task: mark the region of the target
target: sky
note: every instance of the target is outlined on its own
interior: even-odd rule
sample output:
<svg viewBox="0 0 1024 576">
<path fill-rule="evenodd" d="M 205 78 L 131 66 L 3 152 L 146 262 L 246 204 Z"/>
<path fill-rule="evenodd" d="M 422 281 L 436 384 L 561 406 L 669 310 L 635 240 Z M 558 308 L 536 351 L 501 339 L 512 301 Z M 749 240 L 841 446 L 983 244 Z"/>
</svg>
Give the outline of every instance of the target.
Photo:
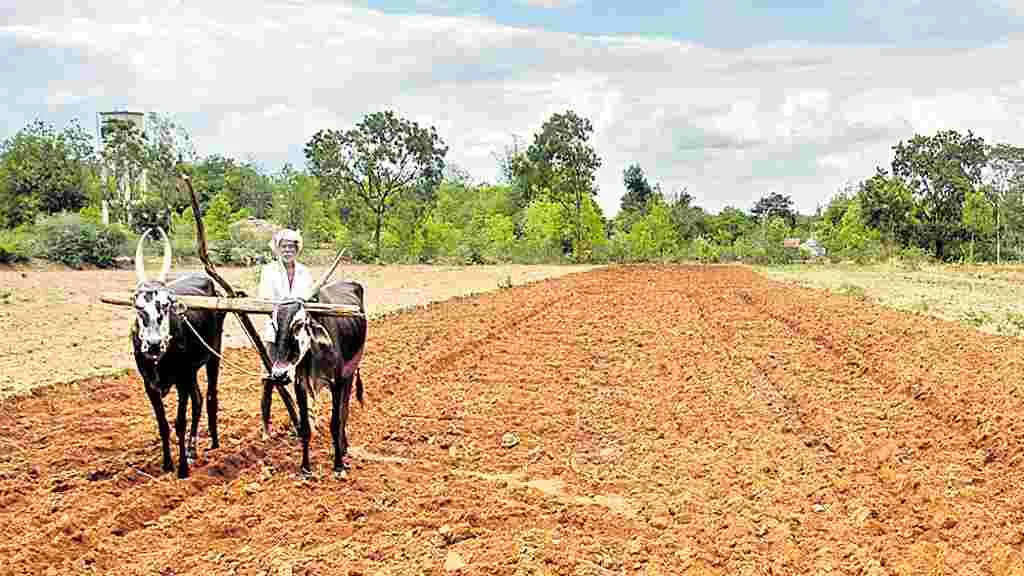
<svg viewBox="0 0 1024 576">
<path fill-rule="evenodd" d="M 592 144 L 603 162 L 597 173 L 597 199 L 607 216 L 615 214 L 624 191 L 623 171 L 634 162 L 667 194 L 686 189 L 698 204 L 715 213 L 726 205 L 746 209 L 772 191 L 791 196 L 798 210 L 810 214 L 842 188 L 872 175 L 876 166 L 889 167 L 896 142 L 946 129 L 969 130 L 991 142 L 1024 143 L 1024 0 L 980 0 L 975 5 L 945 0 L 866 0 L 842 2 L 712 0 L 672 4 L 649 1 L 543 0 L 468 2 L 453 0 L 325 1 L 159 0 L 145 3 L 35 0 L 0 5 L 0 139 L 6 139 L 37 117 L 62 127 L 73 118 L 94 132 L 98 111 L 128 109 L 166 114 L 189 131 L 199 155 L 216 153 L 255 161 L 273 172 L 287 162 L 304 167 L 303 146 L 317 129 L 349 129 L 369 113 L 389 109 L 420 124 L 435 126 L 449 149 L 446 159 L 485 183 L 499 179 L 496 155 L 516 140 L 526 146 L 550 115 L 571 109 L 593 122 Z"/>
</svg>

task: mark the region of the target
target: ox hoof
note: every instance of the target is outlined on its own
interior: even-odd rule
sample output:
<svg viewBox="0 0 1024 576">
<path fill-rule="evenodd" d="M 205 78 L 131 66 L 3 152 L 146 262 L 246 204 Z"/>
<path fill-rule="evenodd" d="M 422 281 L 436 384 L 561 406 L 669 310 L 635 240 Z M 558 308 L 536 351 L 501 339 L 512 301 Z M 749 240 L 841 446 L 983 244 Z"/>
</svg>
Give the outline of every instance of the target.
<svg viewBox="0 0 1024 576">
<path fill-rule="evenodd" d="M 267 431 L 266 432 L 265 430 L 261 432 L 260 437 L 261 441 L 265 442 L 269 441 L 271 437 L 270 436 Z"/>
<path fill-rule="evenodd" d="M 348 470 L 344 468 L 334 470 L 334 478 L 337 480 L 343 480 L 347 479 L 348 475 Z"/>
<path fill-rule="evenodd" d="M 304 480 L 311 480 L 313 475 L 312 470 L 305 468 L 300 468 L 299 477 Z"/>
</svg>

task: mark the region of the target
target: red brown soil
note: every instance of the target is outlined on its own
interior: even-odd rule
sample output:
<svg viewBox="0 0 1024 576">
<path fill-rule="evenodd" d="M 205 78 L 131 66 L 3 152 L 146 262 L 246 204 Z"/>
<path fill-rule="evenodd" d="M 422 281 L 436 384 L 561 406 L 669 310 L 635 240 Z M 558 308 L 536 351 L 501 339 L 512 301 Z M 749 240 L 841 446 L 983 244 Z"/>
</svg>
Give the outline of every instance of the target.
<svg viewBox="0 0 1024 576">
<path fill-rule="evenodd" d="M 208 452 L 205 435 L 190 480 L 160 473 L 157 432 L 139 380 L 134 374 L 55 387 L 3 404 L 0 421 L 0 572 L 6 574 L 445 574 L 444 562 L 457 554 L 470 574 L 1024 574 L 1024 394 L 1020 377 L 1024 343 L 834 295 L 771 282 L 744 267 L 616 267 L 438 304 L 373 321 L 364 363 L 366 406 L 354 403 L 348 431 L 355 449 L 348 480 L 331 478 L 327 402 L 320 407 L 313 437 L 315 480 L 298 481 L 299 444 L 283 432 L 265 443 L 259 439 L 259 394 L 254 379 L 226 368 L 221 389 L 221 449 Z M 250 350 L 232 350 L 227 359 L 255 370 L 259 361 Z M 501 446 L 506 432 L 518 434 L 518 446 Z M 287 420 L 275 398 L 275 423 Z"/>
</svg>

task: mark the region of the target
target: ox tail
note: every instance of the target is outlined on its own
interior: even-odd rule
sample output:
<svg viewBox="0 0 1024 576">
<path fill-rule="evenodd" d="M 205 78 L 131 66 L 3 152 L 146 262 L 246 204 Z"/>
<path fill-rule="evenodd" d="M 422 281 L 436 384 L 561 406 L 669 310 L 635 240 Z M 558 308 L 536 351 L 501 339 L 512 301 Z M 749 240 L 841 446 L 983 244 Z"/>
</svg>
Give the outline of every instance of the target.
<svg viewBox="0 0 1024 576">
<path fill-rule="evenodd" d="M 360 404 L 363 405 L 363 383 L 361 379 L 360 369 L 357 369 L 355 373 L 356 397 Z"/>
</svg>

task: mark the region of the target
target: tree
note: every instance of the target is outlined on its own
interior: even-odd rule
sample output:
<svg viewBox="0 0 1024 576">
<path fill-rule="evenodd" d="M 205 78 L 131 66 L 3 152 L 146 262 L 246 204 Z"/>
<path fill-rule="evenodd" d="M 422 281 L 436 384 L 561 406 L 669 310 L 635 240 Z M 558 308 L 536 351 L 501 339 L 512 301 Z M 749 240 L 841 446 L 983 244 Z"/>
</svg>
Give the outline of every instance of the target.
<svg viewBox="0 0 1024 576">
<path fill-rule="evenodd" d="M 968 257 L 970 262 L 975 262 L 975 242 L 977 236 L 986 236 L 992 233 L 995 227 L 995 210 L 983 189 L 976 189 L 966 194 L 962 217 L 964 226 L 970 235 L 970 248 Z"/>
<path fill-rule="evenodd" d="M 353 128 L 345 131 L 319 130 L 305 146 L 305 154 L 310 170 L 330 194 L 337 195 L 351 189 L 372 211 L 375 219 L 375 257 L 380 258 L 381 242 L 381 229 L 385 214 L 394 204 L 398 196 L 407 193 L 416 183 L 434 188 L 440 182 L 445 166 L 444 158 L 448 150 L 433 128 L 422 128 L 415 122 L 400 118 L 391 111 L 371 113 Z"/>
<path fill-rule="evenodd" d="M 883 233 L 890 243 L 905 245 L 911 242 L 916 227 L 914 199 L 910 191 L 900 179 L 889 176 L 885 169 L 877 168 L 876 174 L 861 183 L 855 197 L 860 204 L 864 221 L 873 228 Z"/>
<path fill-rule="evenodd" d="M 997 264 L 1001 262 L 1001 230 L 1002 226 L 1001 217 L 1003 205 L 1012 188 L 1024 185 L 1024 148 L 1003 144 L 988 147 L 987 154 L 988 160 L 985 177 L 989 184 L 984 188 L 988 200 L 992 203 L 994 212 L 996 241 L 996 258 Z"/>
<path fill-rule="evenodd" d="M 150 113 L 147 117 L 144 142 L 144 165 L 146 176 L 146 194 L 157 197 L 167 208 L 176 211 L 187 209 L 190 205 L 190 198 L 177 184 L 178 173 L 182 163 L 193 164 L 197 158 L 189 133 L 169 118 L 155 113 Z"/>
<path fill-rule="evenodd" d="M 0 227 L 13 227 L 32 220 L 39 210 L 49 213 L 78 210 L 87 204 L 88 188 L 94 180 L 95 160 L 91 137 L 74 120 L 60 132 L 47 123 L 35 120 L 0 146 L 0 171 L 4 176 L 0 186 Z"/>
<path fill-rule="evenodd" d="M 104 196 L 104 222 L 107 221 L 107 206 L 109 205 L 114 214 L 114 218 L 131 224 L 130 207 L 133 200 L 141 195 L 143 175 L 148 163 L 145 134 L 134 123 L 117 119 L 110 119 L 103 125 L 102 132 L 104 143 L 101 156 L 103 164 L 109 172 L 105 183 L 106 189 Z"/>
<path fill-rule="evenodd" d="M 678 238 L 683 241 L 688 241 L 704 235 L 709 231 L 708 216 L 702 208 L 692 204 L 693 198 L 685 188 L 670 196 L 668 200 L 671 219 L 676 230 Z"/>
<path fill-rule="evenodd" d="M 525 170 L 532 180 L 531 186 L 539 186 L 534 190 L 542 190 L 573 215 L 575 254 L 579 259 L 584 233 L 584 198 L 590 198 L 596 193 L 595 173 L 602 163 L 588 140 L 594 129 L 590 121 L 570 110 L 563 113 L 555 113 L 543 124 L 526 153 L 526 161 L 519 164 L 520 174 Z"/>
<path fill-rule="evenodd" d="M 774 217 L 782 217 L 790 227 L 794 226 L 796 222 L 796 213 L 793 207 L 793 203 L 789 195 L 784 196 L 776 192 L 761 198 L 757 201 L 751 211 L 754 218 L 760 221 L 770 220 Z"/>
<path fill-rule="evenodd" d="M 946 247 L 948 243 L 961 237 L 963 230 L 962 213 L 965 196 L 980 183 L 982 171 L 986 161 L 986 150 L 984 140 L 969 131 L 965 136 L 953 130 L 939 131 L 933 136 L 916 135 L 905 144 L 902 140 L 894 147 L 895 157 L 892 162 L 892 172 L 904 180 L 912 192 L 920 207 L 924 240 L 931 245 L 937 258 L 942 259 L 946 256 Z"/>
<path fill-rule="evenodd" d="M 641 210 L 646 207 L 648 200 L 654 192 L 639 164 L 632 164 L 624 170 L 623 175 L 624 183 L 626 190 L 626 194 L 622 197 L 620 209 L 624 212 L 632 212 Z"/>
</svg>

